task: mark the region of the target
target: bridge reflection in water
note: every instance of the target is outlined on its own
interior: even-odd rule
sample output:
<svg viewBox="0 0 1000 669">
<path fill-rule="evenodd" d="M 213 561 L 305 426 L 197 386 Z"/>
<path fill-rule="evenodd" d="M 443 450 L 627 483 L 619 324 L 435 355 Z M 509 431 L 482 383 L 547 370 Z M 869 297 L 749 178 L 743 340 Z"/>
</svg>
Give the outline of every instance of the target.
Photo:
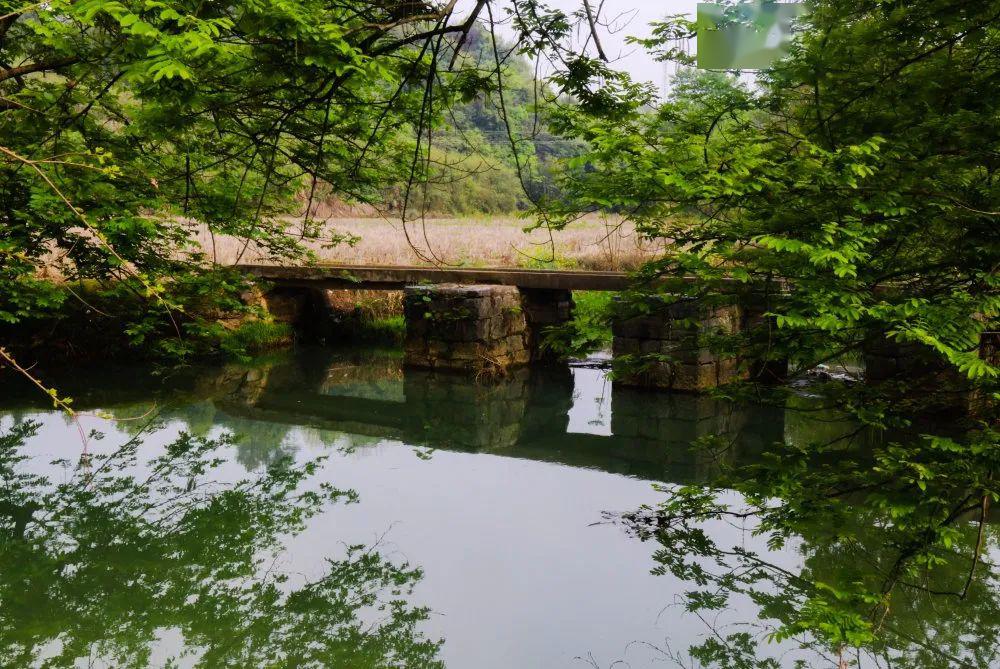
<svg viewBox="0 0 1000 669">
<path fill-rule="evenodd" d="M 648 391 L 612 386 L 601 369 L 586 367 L 522 368 L 499 380 L 479 383 L 464 376 L 404 368 L 398 355 L 338 354 L 316 351 L 270 367 L 245 370 L 237 379 L 230 375 L 226 391 L 214 398 L 218 408 L 234 417 L 399 441 L 413 446 L 465 452 L 477 452 L 584 467 L 646 479 L 680 483 L 697 483 L 718 472 L 719 465 L 755 459 L 769 444 L 786 438 L 785 411 L 773 407 L 743 406 L 703 396 Z M 726 446 L 720 453 L 691 450 L 691 443 L 710 436 Z"/>
</svg>

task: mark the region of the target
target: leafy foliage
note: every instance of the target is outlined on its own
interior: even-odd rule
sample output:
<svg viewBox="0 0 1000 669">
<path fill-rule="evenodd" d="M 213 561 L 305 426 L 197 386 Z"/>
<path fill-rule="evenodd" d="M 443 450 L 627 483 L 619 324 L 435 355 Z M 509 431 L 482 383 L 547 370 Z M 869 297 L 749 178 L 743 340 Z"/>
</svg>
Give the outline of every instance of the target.
<svg viewBox="0 0 1000 669">
<path fill-rule="evenodd" d="M 670 573 L 691 583 L 683 607 L 707 622 L 736 601 L 747 598 L 759 607 L 762 616 L 752 644 L 740 643 L 746 632 L 718 629 L 705 644 L 691 649 L 691 655 L 726 666 L 775 666 L 766 642 L 780 642 L 834 656 L 861 653 L 877 666 L 912 667 L 990 667 L 998 660 L 993 619 L 997 611 L 996 572 L 988 557 L 997 540 L 987 514 L 1000 495 L 993 478 L 998 465 L 997 433 L 983 432 L 963 442 L 940 438 L 881 445 L 868 439 L 852 449 L 839 441 L 824 443 L 810 441 L 778 445 L 757 464 L 733 468 L 709 487 L 693 486 L 670 489 L 668 500 L 651 516 L 636 513 L 631 519 L 640 536 L 662 544 L 655 554 L 656 573 Z M 773 559 L 771 550 L 793 548 L 804 557 L 800 566 Z M 722 522 L 742 529 L 743 535 L 717 531 Z M 742 495 L 739 502 L 731 502 L 734 490 Z M 711 440 L 701 446 L 713 451 Z"/>
<path fill-rule="evenodd" d="M 277 260 L 304 257 L 303 240 L 341 241 L 334 231 L 309 216 L 292 228 L 284 216 L 303 212 L 296 195 L 305 191 L 311 200 L 319 181 L 345 196 L 366 202 L 380 198 L 386 183 L 402 183 L 427 167 L 414 159 L 414 140 L 440 120 L 441 110 L 426 105 L 430 84 L 440 78 L 444 98 L 452 78 L 438 60 L 473 24 L 453 22 L 451 12 L 420 3 L 286 1 L 216 5 L 186 2 L 94 0 L 27 5 L 9 0 L 0 3 L 0 254 L 0 321 L 8 325 L 48 315 L 65 303 L 66 292 L 53 289 L 51 280 L 93 281 L 131 293 L 148 304 L 141 321 L 127 325 L 134 342 L 140 345 L 166 326 L 175 340 L 170 346 L 185 354 L 198 346 L 186 343 L 184 329 L 208 327 L 188 298 L 193 292 L 231 302 L 244 287 L 210 272 L 213 259 L 193 238 L 202 226 L 212 238 L 224 234 Z"/>
<path fill-rule="evenodd" d="M 613 297 L 610 293 L 594 291 L 576 291 L 573 296 L 574 306 L 572 320 L 564 325 L 552 326 L 545 334 L 545 344 L 552 350 L 566 355 L 583 356 L 602 349 L 609 349 L 612 343 L 612 333 L 608 322 L 613 310 Z"/>
<path fill-rule="evenodd" d="M 570 161 L 562 185 L 568 197 L 557 210 L 568 221 L 582 209 L 614 209 L 632 218 L 644 234 L 671 242 L 667 257 L 646 267 L 642 278 L 685 275 L 701 279 L 686 289 L 671 284 L 667 290 L 710 301 L 725 293 L 732 279 L 758 291 L 781 277 L 788 292 L 770 299 L 762 330 L 732 344 L 753 358 L 762 341 L 771 357 L 792 358 L 803 372 L 824 361 L 864 351 L 873 340 L 913 346 L 955 371 L 986 397 L 996 393 L 1000 369 L 991 352 L 1000 313 L 997 272 L 1000 261 L 997 226 L 1000 197 L 994 176 L 998 141 L 996 4 L 982 2 L 973 12 L 948 2 L 814 2 L 792 55 L 761 75 L 755 88 L 722 73 L 683 73 L 668 100 L 647 112 L 648 98 L 620 96 L 611 106 L 560 107 L 553 123 L 562 133 L 588 141 L 587 153 Z M 662 38 L 676 37 L 693 26 L 680 19 L 660 28 Z M 914 382 L 909 390 L 926 390 L 926 385 Z"/>
<path fill-rule="evenodd" d="M 553 128 L 588 145 L 584 154 L 568 161 L 560 184 L 565 197 L 546 212 L 547 221 L 569 221 L 584 211 L 612 210 L 634 221 L 641 233 L 668 243 L 668 254 L 644 267 L 622 306 L 638 313 L 682 300 L 713 306 L 750 294 L 762 304 L 765 316 L 711 344 L 713 351 L 744 360 L 789 360 L 802 378 L 832 360 L 863 360 L 875 351 L 893 350 L 908 372 L 884 382 L 812 384 L 821 409 L 860 426 L 821 443 L 773 445 L 773 458 L 758 466 L 738 468 L 712 486 L 669 489 L 646 534 L 659 540 L 661 569 L 693 583 L 689 609 L 714 615 L 734 597 L 750 597 L 774 623 L 769 636 L 714 635 L 691 655 L 703 663 L 737 667 L 777 666 L 762 645 L 769 640 L 808 644 L 827 653 L 833 666 L 848 666 L 844 653 L 860 646 L 891 666 L 989 666 L 997 661 L 991 625 L 994 567 L 982 565 L 988 509 L 996 502 L 997 435 L 994 411 L 1000 385 L 996 338 L 1000 323 L 1000 193 L 996 179 L 1000 142 L 1000 3 L 813 0 L 791 54 L 749 83 L 730 74 L 682 69 L 669 98 L 658 103 L 618 76 L 602 89 L 603 65 L 595 60 L 567 61 L 558 81 L 581 104 L 554 109 Z M 773 564 L 742 546 L 718 546 L 700 523 L 707 520 L 750 523 L 749 530 L 776 546 L 801 542 L 805 568 Z M 894 614 L 933 604 L 935 597 L 984 612 L 970 628 L 902 629 Z M 674 40 L 693 36 L 694 23 L 677 16 L 660 24 L 640 45 L 684 66 L 691 61 Z M 795 402 L 794 388 L 732 387 L 720 392 L 745 399 Z M 942 407 L 969 406 L 968 397 L 984 400 L 957 425 L 938 418 Z M 874 443 L 851 444 L 869 427 L 880 436 Z M 537 41 L 537 48 L 562 53 L 560 46 Z M 743 503 L 733 503 L 729 489 L 743 494 Z M 545 18 L 526 27 L 542 33 Z"/>
</svg>

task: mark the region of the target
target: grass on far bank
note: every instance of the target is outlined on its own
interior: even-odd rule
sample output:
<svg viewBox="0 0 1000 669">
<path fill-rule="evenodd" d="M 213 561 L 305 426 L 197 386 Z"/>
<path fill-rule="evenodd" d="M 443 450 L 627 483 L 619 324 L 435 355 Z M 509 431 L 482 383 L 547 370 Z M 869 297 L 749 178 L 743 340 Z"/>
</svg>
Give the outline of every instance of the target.
<svg viewBox="0 0 1000 669">
<path fill-rule="evenodd" d="M 332 312 L 327 335 L 333 339 L 374 344 L 401 345 L 405 336 L 405 322 L 403 314 L 403 293 L 399 291 L 375 290 L 335 290 L 328 293 L 327 306 Z"/>
<path fill-rule="evenodd" d="M 440 265 L 476 267 L 527 267 L 590 270 L 631 270 L 663 253 L 663 241 L 643 239 L 636 232 L 632 224 L 616 216 L 591 215 L 549 235 L 548 230 L 523 231 L 530 221 L 513 216 L 493 216 L 450 218 L 435 218 L 407 223 L 405 229 L 400 221 L 375 218 L 341 218 L 328 220 L 325 233 L 328 238 L 333 234 L 349 236 L 357 240 L 352 244 L 342 242 L 331 247 L 320 240 L 309 242 L 309 247 L 319 262 L 364 265 Z M 195 230 L 199 242 L 210 258 L 221 264 L 232 264 L 238 257 L 242 263 L 269 263 L 265 252 L 251 247 L 243 254 L 243 243 L 219 234 L 213 238 L 202 225 Z"/>
<path fill-rule="evenodd" d="M 263 320 L 251 320 L 240 324 L 237 328 L 223 335 L 220 340 L 220 347 L 228 356 L 240 360 L 248 359 L 249 357 L 287 346 L 293 341 L 294 335 L 290 324 Z"/>
</svg>

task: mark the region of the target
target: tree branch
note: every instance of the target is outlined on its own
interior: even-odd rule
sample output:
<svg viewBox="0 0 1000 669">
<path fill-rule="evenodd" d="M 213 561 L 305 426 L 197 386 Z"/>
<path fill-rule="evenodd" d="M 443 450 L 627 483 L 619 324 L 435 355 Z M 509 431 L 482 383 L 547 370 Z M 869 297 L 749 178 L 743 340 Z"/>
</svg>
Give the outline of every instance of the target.
<svg viewBox="0 0 1000 669">
<path fill-rule="evenodd" d="M 13 78 L 37 72 L 53 70 L 79 62 L 81 58 L 74 56 L 69 56 L 49 61 L 33 63 L 16 67 L 10 68 L 0 72 L 0 82 Z"/>
<path fill-rule="evenodd" d="M 414 23 L 425 22 L 434 22 L 442 20 L 452 12 L 457 4 L 457 0 L 450 0 L 446 6 L 435 12 L 428 12 L 421 14 L 414 14 L 402 17 L 394 21 L 383 23 L 368 23 L 351 32 L 358 32 L 362 30 L 369 29 L 375 30 L 379 32 L 387 32 L 395 28 Z"/>
<path fill-rule="evenodd" d="M 594 42 L 600 58 L 603 62 L 608 62 L 609 60 L 601 44 L 598 34 L 596 19 L 595 15 L 591 8 L 589 0 L 583 0 L 583 4 Z"/>
</svg>

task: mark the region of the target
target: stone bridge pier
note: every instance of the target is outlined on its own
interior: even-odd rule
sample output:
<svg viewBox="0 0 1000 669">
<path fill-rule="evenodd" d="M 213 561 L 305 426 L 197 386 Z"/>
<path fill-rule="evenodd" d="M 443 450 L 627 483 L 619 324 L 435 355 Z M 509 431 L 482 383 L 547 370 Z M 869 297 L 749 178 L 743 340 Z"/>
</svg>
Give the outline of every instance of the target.
<svg viewBox="0 0 1000 669">
<path fill-rule="evenodd" d="M 700 393 L 743 378 L 766 383 L 780 383 L 787 377 L 788 362 L 772 355 L 769 338 L 773 332 L 773 324 L 765 314 L 770 310 L 770 299 L 767 292 L 753 291 L 734 292 L 725 304 L 709 304 L 694 298 L 678 297 L 652 301 L 648 313 L 617 318 L 612 325 L 614 358 L 624 360 L 626 372 L 615 381 L 621 385 L 657 388 Z M 740 343 L 738 355 L 724 349 L 735 335 Z"/>
<path fill-rule="evenodd" d="M 572 308 L 571 292 L 564 290 L 520 289 L 514 286 L 439 284 L 405 287 L 404 312 L 406 320 L 405 364 L 410 367 L 471 372 L 500 372 L 546 358 L 541 345 L 543 329 L 570 319 Z"/>
<path fill-rule="evenodd" d="M 613 357 L 622 360 L 633 368 L 616 379 L 621 385 L 651 387 L 685 391 L 700 392 L 737 380 L 742 374 L 737 357 L 718 353 L 713 345 L 719 337 L 739 333 L 742 321 L 742 312 L 737 304 L 708 306 L 696 300 L 682 299 L 672 303 L 654 305 L 650 313 L 613 321 Z"/>
<path fill-rule="evenodd" d="M 559 355 L 544 346 L 544 336 L 547 328 L 564 324 L 572 318 L 573 306 L 572 292 L 567 290 L 520 288 L 521 300 L 528 331 L 528 342 L 533 361 L 554 361 Z"/>
<path fill-rule="evenodd" d="M 974 390 L 965 375 L 946 362 L 931 349 L 921 344 L 897 342 L 889 338 L 885 332 L 878 331 L 870 333 L 863 346 L 864 380 L 871 385 L 894 384 L 907 387 L 914 397 L 920 398 L 921 410 L 925 412 L 996 419 L 1000 413 L 1000 406 L 996 400 Z M 979 357 L 993 365 L 1000 364 L 1000 333 L 988 331 L 981 333 L 978 349 Z"/>
</svg>

